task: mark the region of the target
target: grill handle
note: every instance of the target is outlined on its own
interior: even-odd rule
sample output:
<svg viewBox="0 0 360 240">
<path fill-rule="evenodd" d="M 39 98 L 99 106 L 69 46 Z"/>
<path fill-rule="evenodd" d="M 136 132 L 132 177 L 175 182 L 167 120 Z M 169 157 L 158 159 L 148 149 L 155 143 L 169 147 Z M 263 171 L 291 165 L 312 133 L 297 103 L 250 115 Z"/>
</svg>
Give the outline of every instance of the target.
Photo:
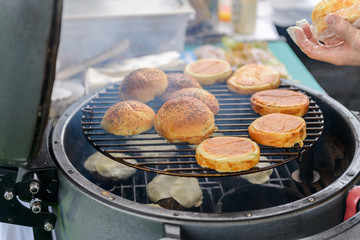
<svg viewBox="0 0 360 240">
<path fill-rule="evenodd" d="M 360 186 L 355 186 L 349 193 L 346 200 L 346 209 L 344 219 L 343 221 L 346 221 L 356 214 L 359 210 L 358 208 L 358 204 L 360 199 Z"/>
</svg>

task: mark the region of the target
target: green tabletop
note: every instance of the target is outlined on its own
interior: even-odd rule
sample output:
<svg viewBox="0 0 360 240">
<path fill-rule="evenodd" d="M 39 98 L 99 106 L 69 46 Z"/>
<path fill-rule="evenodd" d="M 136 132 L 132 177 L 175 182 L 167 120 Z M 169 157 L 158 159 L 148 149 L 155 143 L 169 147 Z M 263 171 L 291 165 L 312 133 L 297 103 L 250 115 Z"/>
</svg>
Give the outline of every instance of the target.
<svg viewBox="0 0 360 240">
<path fill-rule="evenodd" d="M 321 92 L 325 93 L 324 89 L 320 86 L 296 55 L 287 43 L 282 41 L 275 41 L 268 43 L 269 48 L 274 55 L 285 65 L 288 72 L 292 79 L 297 82 L 307 86 Z"/>
</svg>

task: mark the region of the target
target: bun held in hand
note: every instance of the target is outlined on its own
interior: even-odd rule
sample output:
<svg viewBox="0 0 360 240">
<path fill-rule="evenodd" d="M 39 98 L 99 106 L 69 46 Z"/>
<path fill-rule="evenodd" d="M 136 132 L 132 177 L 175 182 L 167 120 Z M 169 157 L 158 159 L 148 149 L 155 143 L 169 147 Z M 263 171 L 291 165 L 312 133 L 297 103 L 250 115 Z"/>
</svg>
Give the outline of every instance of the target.
<svg viewBox="0 0 360 240">
<path fill-rule="evenodd" d="M 335 14 L 342 17 L 348 21 L 353 24 L 360 19 L 360 0 L 321 0 L 314 8 L 311 17 L 313 22 L 312 27 L 312 31 L 317 39 L 323 41 L 329 42 L 329 39 L 335 35 L 328 29 L 327 18 L 330 14 Z"/>
</svg>

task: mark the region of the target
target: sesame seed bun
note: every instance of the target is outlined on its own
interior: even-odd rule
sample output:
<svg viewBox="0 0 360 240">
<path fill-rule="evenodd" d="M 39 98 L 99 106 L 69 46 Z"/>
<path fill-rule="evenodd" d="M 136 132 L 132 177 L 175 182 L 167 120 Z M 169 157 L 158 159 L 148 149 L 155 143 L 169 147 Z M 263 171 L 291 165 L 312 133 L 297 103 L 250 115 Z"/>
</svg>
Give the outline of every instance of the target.
<svg viewBox="0 0 360 240">
<path fill-rule="evenodd" d="M 160 96 L 162 100 L 166 101 L 167 100 L 169 99 L 170 95 L 179 90 L 186 88 L 202 88 L 201 84 L 191 77 L 181 73 L 169 73 L 168 75 L 167 73 L 168 82 L 168 86 L 164 93 Z"/>
<path fill-rule="evenodd" d="M 169 99 L 180 97 L 193 97 L 203 102 L 212 112 L 215 116 L 219 111 L 219 105 L 218 101 L 214 95 L 207 91 L 203 89 L 197 88 L 186 88 L 175 92 L 171 95 Z"/>
<path fill-rule="evenodd" d="M 155 113 L 150 107 L 140 102 L 131 100 L 120 102 L 112 106 L 106 111 L 101 123 L 101 127 L 106 131 L 112 134 L 117 135 L 122 135 L 126 136 L 139 134 L 148 130 L 152 128 L 152 124 Z"/>
<path fill-rule="evenodd" d="M 193 144 L 197 144 L 211 136 L 213 132 L 217 130 L 213 113 L 210 110 L 204 103 L 197 99 L 192 97 L 181 97 L 168 100 L 158 111 L 154 119 L 154 127 L 158 134 L 163 137 L 169 142 L 185 142 Z"/>
<path fill-rule="evenodd" d="M 168 80 L 166 74 L 162 71 L 158 69 L 154 68 L 141 68 L 132 72 L 125 76 L 119 87 L 119 95 L 122 100 L 136 100 L 145 103 L 151 101 L 155 99 L 155 97 L 159 96 L 165 91 L 168 86 Z"/>
</svg>

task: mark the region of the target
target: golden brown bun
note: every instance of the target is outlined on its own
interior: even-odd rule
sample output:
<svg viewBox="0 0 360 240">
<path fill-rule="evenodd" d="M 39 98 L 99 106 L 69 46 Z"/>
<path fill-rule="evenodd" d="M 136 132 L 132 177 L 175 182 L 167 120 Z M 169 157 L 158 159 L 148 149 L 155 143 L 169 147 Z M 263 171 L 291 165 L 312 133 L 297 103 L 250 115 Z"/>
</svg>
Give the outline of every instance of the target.
<svg viewBox="0 0 360 240">
<path fill-rule="evenodd" d="M 213 137 L 215 138 L 208 139 L 204 141 L 197 147 L 196 152 L 196 159 L 199 165 L 203 167 L 207 167 L 215 170 L 219 172 L 234 172 L 247 170 L 251 168 L 256 165 L 259 161 L 260 157 L 260 149 L 258 145 L 254 142 L 247 138 L 233 137 Z"/>
<path fill-rule="evenodd" d="M 192 97 L 180 97 L 168 100 L 158 111 L 154 119 L 154 127 L 158 134 L 163 137 L 169 142 L 173 142 L 177 141 L 181 142 L 185 142 L 193 144 L 197 144 L 211 136 L 213 132 L 217 130 L 213 113 L 210 110 L 204 103 L 197 99 Z"/>
<path fill-rule="evenodd" d="M 307 113 L 309 106 L 309 98 L 305 95 L 299 92 L 290 90 L 280 89 L 272 89 L 270 90 L 266 90 L 258 92 L 252 95 L 250 102 L 251 106 L 253 110 L 261 115 L 264 115 L 272 113 L 281 113 L 293 115 L 300 117 Z"/>
<path fill-rule="evenodd" d="M 101 127 L 108 132 L 115 135 L 122 135 L 126 136 L 139 134 L 148 130 L 152 128 L 153 119 L 156 113 L 148 106 L 140 102 L 131 100 L 120 102 L 110 107 L 106 112 L 103 118 L 101 123 Z"/>
<path fill-rule="evenodd" d="M 226 61 L 221 59 L 201 59 L 189 64 L 185 67 L 184 74 L 188 75 L 192 77 L 198 81 L 202 85 L 208 85 L 224 81 L 231 75 L 232 71 L 230 64 Z"/>
<path fill-rule="evenodd" d="M 197 88 L 186 88 L 175 92 L 171 95 L 169 99 L 172 99 L 178 97 L 193 97 L 203 102 L 212 112 L 215 116 L 219 111 L 219 105 L 218 101 L 214 95 L 207 91 L 203 89 Z"/>
<path fill-rule="evenodd" d="M 306 138 L 306 125 L 305 120 L 301 118 L 296 116 L 286 114 L 278 113 L 273 113 L 261 117 L 252 122 L 248 128 L 251 139 L 260 144 L 268 146 L 279 147 L 292 147 L 298 142 L 300 146 L 304 145 L 302 141 Z"/>
<path fill-rule="evenodd" d="M 158 69 L 154 68 L 141 68 L 134 71 L 125 76 L 123 81 L 120 83 L 119 90 L 119 95 L 122 100 L 136 100 L 145 103 L 155 99 L 155 97 L 159 96 L 165 91 L 168 86 L 168 80 L 166 74 L 162 71 Z"/>
<path fill-rule="evenodd" d="M 350 8 L 354 4 L 360 4 L 360 0 L 323 0 L 317 4 L 314 8 L 311 16 L 314 26 L 316 26 L 316 30 L 318 34 L 321 34 L 324 30 L 328 28 L 325 16 L 330 13 L 333 13 L 337 15 L 341 16 L 347 20 L 351 23 L 355 22 L 356 20 L 360 18 L 360 13 L 357 8 Z"/>
<path fill-rule="evenodd" d="M 161 95 L 161 99 L 165 101 L 169 99 L 170 95 L 179 90 L 186 88 L 202 88 L 201 84 L 191 77 L 181 73 L 169 73 L 168 75 L 167 73 L 168 82 L 168 86 L 164 93 Z"/>
<path fill-rule="evenodd" d="M 247 64 L 236 70 L 232 76 L 228 79 L 227 84 L 228 88 L 232 91 L 242 94 L 251 94 L 260 91 L 264 90 L 277 88 L 280 84 L 280 75 L 278 71 L 269 66 L 254 64 Z"/>
</svg>

